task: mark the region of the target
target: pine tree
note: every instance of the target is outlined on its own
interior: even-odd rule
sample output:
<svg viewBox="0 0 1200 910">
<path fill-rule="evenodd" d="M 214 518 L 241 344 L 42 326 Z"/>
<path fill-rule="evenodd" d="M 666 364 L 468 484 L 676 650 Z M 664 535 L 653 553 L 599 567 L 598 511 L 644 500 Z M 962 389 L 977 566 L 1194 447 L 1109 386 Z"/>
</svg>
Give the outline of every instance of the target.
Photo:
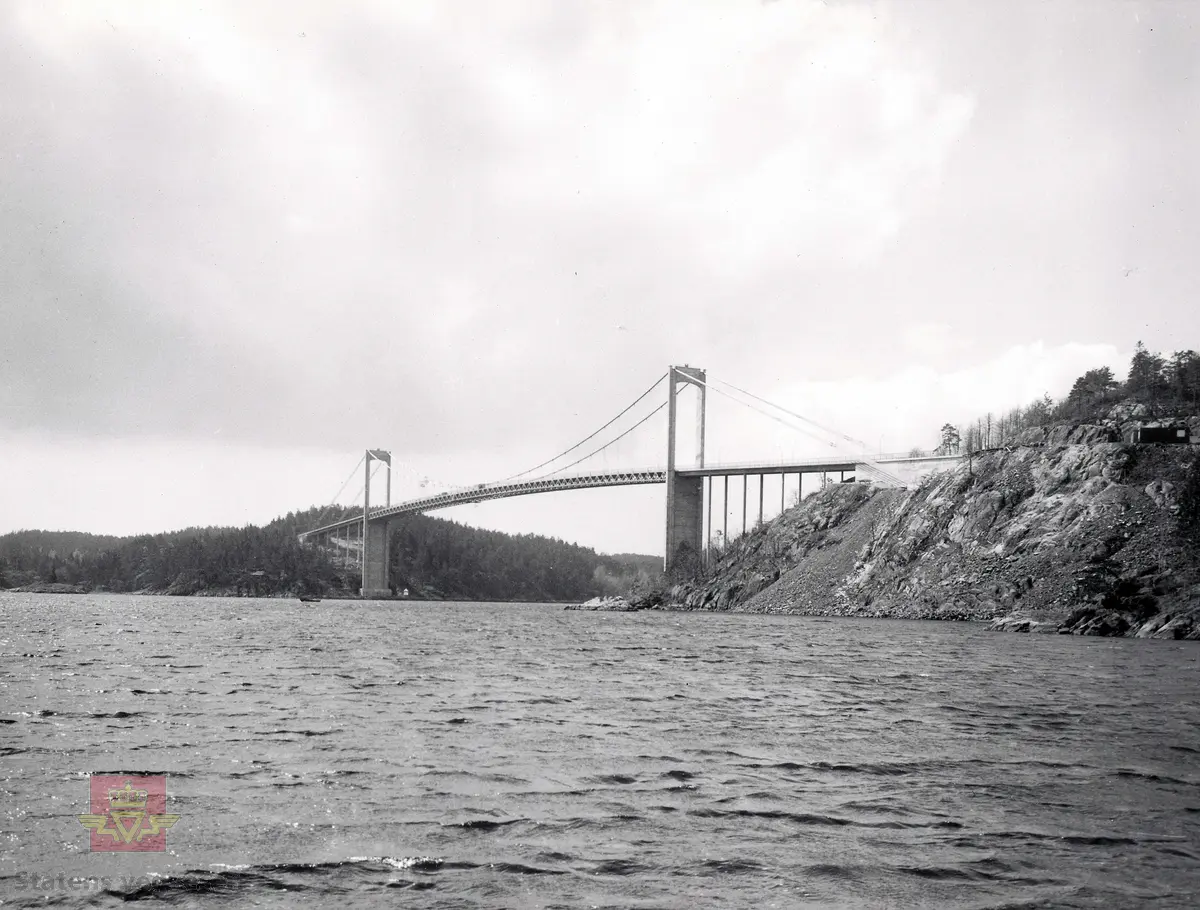
<svg viewBox="0 0 1200 910">
<path fill-rule="evenodd" d="M 1128 395 L 1153 405 L 1165 390 L 1165 362 L 1160 355 L 1149 352 L 1141 341 L 1138 341 L 1130 366 L 1129 373 L 1125 386 Z"/>
<path fill-rule="evenodd" d="M 1102 367 L 1088 371 L 1076 379 L 1066 401 L 1074 406 L 1076 416 L 1082 418 L 1094 413 L 1097 405 L 1106 401 L 1112 391 L 1118 387 L 1110 368 Z"/>
<path fill-rule="evenodd" d="M 1172 391 L 1181 401 L 1196 405 L 1200 399 L 1200 355 L 1191 350 L 1175 352 L 1166 366 L 1166 379 Z"/>
<path fill-rule="evenodd" d="M 940 449 L 943 454 L 958 454 L 961 446 L 961 435 L 958 429 L 952 424 L 946 422 L 941 429 L 941 442 Z"/>
</svg>

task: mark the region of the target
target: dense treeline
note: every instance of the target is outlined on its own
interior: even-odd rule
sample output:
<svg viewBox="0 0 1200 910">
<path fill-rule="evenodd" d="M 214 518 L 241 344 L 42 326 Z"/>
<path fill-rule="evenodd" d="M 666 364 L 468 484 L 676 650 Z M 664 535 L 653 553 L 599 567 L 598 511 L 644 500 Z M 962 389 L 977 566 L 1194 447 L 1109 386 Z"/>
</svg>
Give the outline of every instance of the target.
<svg viewBox="0 0 1200 910">
<path fill-rule="evenodd" d="M 591 549 L 530 534 L 516 536 L 467 527 L 425 515 L 416 514 L 403 516 L 395 522 L 392 540 L 392 584 L 426 596 L 494 600 L 578 600 L 626 590 L 638 575 L 661 572 L 661 559 L 653 557 L 600 556 Z"/>
<path fill-rule="evenodd" d="M 193 528 L 174 533 L 118 538 L 67 532 L 22 531 L 0 537 L 0 588 L 57 583 L 95 591 L 251 595 L 323 594 L 332 596 L 357 593 L 360 577 L 357 551 L 300 545 L 297 532 L 351 515 L 349 510 L 325 508 L 289 514 L 261 528 Z M 495 600 L 576 600 L 624 589 L 639 579 L 651 578 L 662 566 L 654 556 L 603 556 L 590 549 L 535 535 L 515 536 L 472 528 L 441 519 L 415 514 L 398 520 L 393 526 L 391 579 L 396 590 L 408 589 L 413 597 Z"/>
<path fill-rule="evenodd" d="M 146 591 L 187 594 L 203 591 L 268 594 L 337 586 L 336 572 L 322 553 L 300 546 L 294 533 L 289 533 L 280 522 L 264 528 L 192 528 L 177 532 L 124 538 L 96 538 L 71 532 L 18 532 L 0 537 L 0 586 L 9 587 L 40 583 L 75 585 L 90 590 L 121 592 Z"/>
<path fill-rule="evenodd" d="M 1194 415 L 1200 410 L 1200 355 L 1191 350 L 1178 351 L 1169 357 L 1150 352 L 1139 340 L 1125 382 L 1117 382 L 1111 369 L 1105 366 L 1090 370 L 1078 377 L 1065 398 L 1056 401 L 1048 395 L 1027 405 L 996 415 L 990 413 L 961 428 L 948 424 L 943 427 L 941 443 L 935 451 L 952 454 L 1011 445 L 1024 429 L 1067 421 L 1084 422 L 1105 417 L 1117 402 L 1128 401 L 1145 406 L 1146 416 L 1161 420 Z"/>
</svg>

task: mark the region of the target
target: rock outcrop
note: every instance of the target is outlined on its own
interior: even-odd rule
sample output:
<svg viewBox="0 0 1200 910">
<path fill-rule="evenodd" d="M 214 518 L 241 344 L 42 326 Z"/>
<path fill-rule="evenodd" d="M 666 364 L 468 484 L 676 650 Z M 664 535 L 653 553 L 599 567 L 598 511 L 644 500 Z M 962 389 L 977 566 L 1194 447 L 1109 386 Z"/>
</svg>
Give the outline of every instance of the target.
<svg viewBox="0 0 1200 910">
<path fill-rule="evenodd" d="M 31 593 L 80 594 L 85 593 L 85 589 L 79 585 L 60 582 L 35 582 L 9 589 L 7 589 L 15 593 Z"/>
<path fill-rule="evenodd" d="M 631 612 L 639 608 L 633 606 L 627 598 L 616 596 L 603 596 L 594 598 L 580 604 L 567 604 L 564 609 L 571 610 L 613 612 Z"/>
<path fill-rule="evenodd" d="M 675 586 L 665 600 L 675 609 L 689 609 L 993 621 L 993 628 L 1016 631 L 1200 639 L 1200 578 L 1194 550 L 1182 545 L 1174 519 L 1183 478 L 1196 446 L 1124 444 L 1115 421 L 1101 425 L 1059 426 L 1029 436 L 1027 444 L 981 454 L 906 491 L 859 484 L 830 486 L 732 545 L 701 581 Z"/>
</svg>

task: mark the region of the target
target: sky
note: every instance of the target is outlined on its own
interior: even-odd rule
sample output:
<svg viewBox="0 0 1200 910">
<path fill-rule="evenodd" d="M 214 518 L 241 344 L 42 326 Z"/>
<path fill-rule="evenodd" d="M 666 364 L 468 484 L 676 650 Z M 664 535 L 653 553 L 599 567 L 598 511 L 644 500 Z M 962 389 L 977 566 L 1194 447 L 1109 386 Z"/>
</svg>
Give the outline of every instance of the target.
<svg viewBox="0 0 1200 910">
<path fill-rule="evenodd" d="M 367 446 L 394 453 L 394 498 L 512 475 L 591 434 L 674 364 L 688 363 L 886 452 L 937 445 L 939 427 L 1067 391 L 1080 372 L 1106 364 L 1122 375 L 1137 340 L 1163 352 L 1200 347 L 1200 8 L 1186 2 L 841 2 L 816 0 L 389 2 L 10 2 L 0 6 L 0 531 L 39 528 L 130 534 L 202 525 L 260 523 L 291 510 L 353 497 L 361 482 L 350 475 Z M 479 526 L 558 537 L 610 552 L 663 552 L 663 489 L 650 487 L 527 497 L 437 513 Z M 707 453 L 711 461 L 839 453 L 711 393 Z M 585 467 L 646 466 L 666 461 L 662 413 Z"/>
</svg>

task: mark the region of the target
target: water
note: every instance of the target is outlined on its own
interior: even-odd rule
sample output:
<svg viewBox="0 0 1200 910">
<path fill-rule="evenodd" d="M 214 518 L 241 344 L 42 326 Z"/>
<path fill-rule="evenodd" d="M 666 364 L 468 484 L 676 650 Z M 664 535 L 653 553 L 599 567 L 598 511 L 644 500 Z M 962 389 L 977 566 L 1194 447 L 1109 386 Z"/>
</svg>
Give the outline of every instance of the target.
<svg viewBox="0 0 1200 910">
<path fill-rule="evenodd" d="M 1200 644 L 995 634 L 974 625 L 701 614 L 599 614 L 542 606 L 368 603 L 0 594 L 0 893 L 8 906 L 107 907 L 135 897 L 145 906 L 668 907 L 1195 907 L 1200 903 Z M 88 811 L 88 774 L 94 771 L 165 771 L 175 824 L 162 854 L 92 853 L 77 815 Z"/>
</svg>

